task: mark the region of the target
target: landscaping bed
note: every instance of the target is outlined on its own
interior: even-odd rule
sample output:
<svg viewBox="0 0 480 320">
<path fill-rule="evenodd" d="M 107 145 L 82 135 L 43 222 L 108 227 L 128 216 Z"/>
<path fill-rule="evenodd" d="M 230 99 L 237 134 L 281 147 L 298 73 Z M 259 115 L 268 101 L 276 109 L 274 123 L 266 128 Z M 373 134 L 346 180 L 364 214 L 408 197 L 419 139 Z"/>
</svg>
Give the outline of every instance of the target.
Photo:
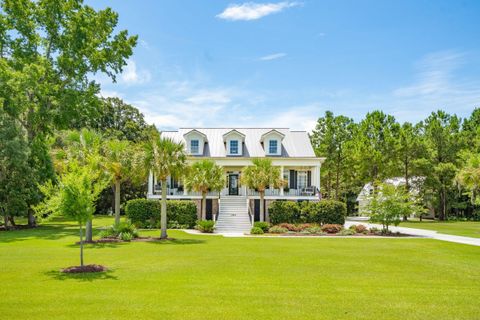
<svg viewBox="0 0 480 320">
<path fill-rule="evenodd" d="M 91 265 L 77 266 L 72 266 L 61 270 L 62 273 L 92 273 L 103 272 L 108 270 L 105 266 L 94 264 L 89 264 Z"/>
<path fill-rule="evenodd" d="M 397 232 L 384 232 L 377 228 L 368 228 L 363 225 L 352 225 L 348 228 L 344 228 L 344 226 L 339 224 L 325 224 L 323 225 L 306 223 L 302 224 L 297 224 L 283 223 L 271 226 L 269 223 L 263 222 L 256 222 L 251 230 L 251 235 L 283 236 L 309 236 L 316 237 L 320 236 L 335 237 L 366 237 L 364 236 L 373 237 L 411 237 L 412 235 L 405 234 Z"/>
</svg>

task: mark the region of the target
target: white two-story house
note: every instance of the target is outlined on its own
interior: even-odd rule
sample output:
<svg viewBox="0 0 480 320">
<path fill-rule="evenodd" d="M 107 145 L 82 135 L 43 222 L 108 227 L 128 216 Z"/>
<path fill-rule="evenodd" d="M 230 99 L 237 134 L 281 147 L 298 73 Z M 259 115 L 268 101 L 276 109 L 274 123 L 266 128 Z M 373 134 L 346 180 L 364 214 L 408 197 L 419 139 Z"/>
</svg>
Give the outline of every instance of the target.
<svg viewBox="0 0 480 320">
<path fill-rule="evenodd" d="M 210 192 L 207 197 L 207 219 L 217 220 L 216 230 L 229 231 L 243 231 L 250 228 L 252 223 L 259 220 L 260 202 L 258 192 L 241 185 L 241 177 L 243 168 L 252 164 L 252 158 L 266 157 L 271 158 L 274 165 L 280 168 L 281 178 L 289 182 L 281 189 L 270 188 L 265 192 L 266 209 L 271 201 L 278 200 L 305 201 L 318 201 L 320 197 L 319 189 L 321 165 L 324 159 L 316 157 L 308 136 L 307 132 L 290 130 L 286 128 L 182 128 L 177 131 L 163 131 L 161 136 L 171 138 L 176 141 L 184 143 L 188 155 L 187 162 L 191 164 L 196 161 L 207 158 L 212 160 L 225 169 L 226 183 L 224 189 L 219 192 Z M 187 199 L 196 201 L 200 209 L 201 194 L 185 190 L 180 179 L 172 177 L 168 180 L 167 199 Z M 150 175 L 148 187 L 148 198 L 158 200 L 161 196 L 161 189 L 154 177 Z"/>
</svg>

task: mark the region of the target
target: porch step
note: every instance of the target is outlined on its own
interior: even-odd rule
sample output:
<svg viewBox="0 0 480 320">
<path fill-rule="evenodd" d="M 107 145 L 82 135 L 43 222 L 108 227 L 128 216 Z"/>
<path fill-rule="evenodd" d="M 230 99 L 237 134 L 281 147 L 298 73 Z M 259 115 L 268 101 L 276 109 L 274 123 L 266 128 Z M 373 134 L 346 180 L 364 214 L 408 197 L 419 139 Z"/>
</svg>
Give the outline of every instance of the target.
<svg viewBox="0 0 480 320">
<path fill-rule="evenodd" d="M 240 196 L 222 196 L 220 199 L 219 213 L 218 218 L 216 222 L 216 226 L 215 233 L 249 233 L 251 228 L 251 224 L 250 219 L 248 213 L 248 208 L 247 201 L 246 197 Z"/>
</svg>

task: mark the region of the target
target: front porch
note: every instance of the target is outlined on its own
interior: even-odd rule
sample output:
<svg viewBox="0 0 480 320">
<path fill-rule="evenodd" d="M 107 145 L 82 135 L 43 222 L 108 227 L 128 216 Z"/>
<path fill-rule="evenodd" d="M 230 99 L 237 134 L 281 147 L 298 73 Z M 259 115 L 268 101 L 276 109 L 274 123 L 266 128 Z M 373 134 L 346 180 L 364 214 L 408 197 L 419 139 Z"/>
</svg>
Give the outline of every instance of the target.
<svg viewBox="0 0 480 320">
<path fill-rule="evenodd" d="M 286 183 L 284 187 L 278 188 L 270 187 L 265 190 L 265 199 L 318 200 L 320 197 L 319 189 L 320 181 L 320 166 L 304 167 L 288 167 L 280 166 L 281 177 Z M 260 194 L 258 190 L 251 189 L 241 184 L 242 167 L 225 167 L 225 186 L 220 192 L 216 191 L 210 191 L 207 195 L 207 199 L 218 199 L 224 196 L 234 196 L 245 197 L 253 199 L 260 199 Z M 181 179 L 169 178 L 167 181 L 167 199 L 199 199 L 202 197 L 201 193 L 186 190 Z M 155 199 L 161 198 L 161 183 L 151 174 L 149 178 L 148 189 L 148 198 Z"/>
</svg>

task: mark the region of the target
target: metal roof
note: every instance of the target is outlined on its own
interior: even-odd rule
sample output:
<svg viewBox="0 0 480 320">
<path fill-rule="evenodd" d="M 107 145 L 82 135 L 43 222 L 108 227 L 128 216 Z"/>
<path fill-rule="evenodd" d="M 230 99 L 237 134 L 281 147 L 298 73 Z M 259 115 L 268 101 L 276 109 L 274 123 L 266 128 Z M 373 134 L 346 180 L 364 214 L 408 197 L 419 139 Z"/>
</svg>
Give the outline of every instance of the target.
<svg viewBox="0 0 480 320">
<path fill-rule="evenodd" d="M 243 151 L 243 157 L 265 157 L 265 151 L 261 142 L 261 139 L 264 134 L 275 130 L 286 136 L 282 139 L 282 153 L 280 157 L 315 157 L 315 154 L 306 131 L 291 131 L 286 128 L 181 128 L 177 131 L 165 131 L 161 133 L 162 136 L 171 138 L 176 141 L 186 143 L 184 135 L 190 131 L 195 130 L 206 135 L 208 141 L 205 145 L 203 156 L 210 157 L 227 157 L 226 152 L 223 135 L 233 130 L 235 130 L 245 135 L 245 140 Z"/>
</svg>

